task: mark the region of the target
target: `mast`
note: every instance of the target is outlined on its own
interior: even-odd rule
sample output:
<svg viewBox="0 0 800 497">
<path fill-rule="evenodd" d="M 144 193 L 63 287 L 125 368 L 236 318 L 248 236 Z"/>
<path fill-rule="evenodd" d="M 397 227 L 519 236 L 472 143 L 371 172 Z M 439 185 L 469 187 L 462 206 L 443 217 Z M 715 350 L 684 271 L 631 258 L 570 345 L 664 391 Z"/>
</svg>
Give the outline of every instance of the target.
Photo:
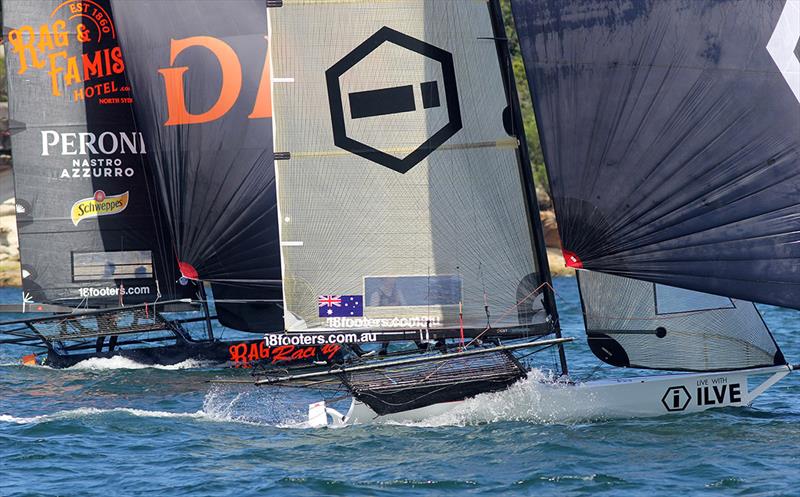
<svg viewBox="0 0 800 497">
<path fill-rule="evenodd" d="M 208 340 L 212 341 L 214 340 L 213 327 L 212 325 L 208 302 L 208 297 L 205 289 L 205 285 L 201 282 L 197 282 L 199 288 L 198 293 L 202 304 L 203 314 L 204 321 Z"/>
<path fill-rule="evenodd" d="M 504 75 L 503 81 L 507 99 L 511 113 L 512 132 L 518 139 L 519 144 L 517 149 L 519 158 L 520 171 L 524 180 L 523 186 L 530 227 L 534 255 L 542 280 L 552 286 L 552 281 L 543 232 L 528 148 L 521 113 L 510 54 L 509 43 L 505 29 L 502 12 L 499 0 L 489 0 L 489 7 L 500 64 Z M 552 289 L 544 289 L 544 308 L 551 318 L 556 338 L 562 337 L 554 295 Z M 563 342 L 558 342 L 558 348 L 560 364 L 563 376 L 568 374 L 568 364 Z"/>
</svg>

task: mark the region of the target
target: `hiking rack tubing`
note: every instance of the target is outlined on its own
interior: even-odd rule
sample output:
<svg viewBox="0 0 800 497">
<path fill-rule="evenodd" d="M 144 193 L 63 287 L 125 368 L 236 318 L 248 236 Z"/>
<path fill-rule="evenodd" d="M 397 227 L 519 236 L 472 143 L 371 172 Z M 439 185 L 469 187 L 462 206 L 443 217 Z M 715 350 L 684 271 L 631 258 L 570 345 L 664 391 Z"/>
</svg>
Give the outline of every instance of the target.
<svg viewBox="0 0 800 497">
<path fill-rule="evenodd" d="M 90 317 L 94 315 L 100 315 L 124 310 L 128 311 L 138 309 L 143 309 L 148 306 L 158 306 L 160 307 L 165 305 L 182 303 L 187 304 L 194 303 L 188 299 L 181 300 L 159 301 L 160 302 L 138 304 L 124 307 L 114 307 L 98 309 L 94 309 L 87 311 L 79 310 L 69 313 L 58 313 L 47 316 L 26 318 L 8 321 L 1 321 L 0 325 L 25 324 L 35 322 L 56 321 L 60 319 L 79 317 Z"/>
<path fill-rule="evenodd" d="M 22 338 L 4 339 L 0 339 L 0 345 L 21 345 L 38 347 L 47 348 L 47 346 L 42 343 L 41 339 L 37 338 Z"/>
<path fill-rule="evenodd" d="M 269 379 L 257 380 L 254 384 L 258 386 L 280 383 L 295 380 L 313 378 L 345 373 L 378 369 L 399 365 L 404 365 L 448 360 L 448 359 L 478 355 L 504 350 L 512 350 L 536 347 L 555 345 L 573 341 L 574 340 L 570 337 L 538 341 L 534 341 L 521 344 L 508 345 L 497 347 L 460 352 L 436 356 L 402 360 L 376 364 L 365 365 L 348 368 L 339 368 L 326 371 L 287 376 Z M 214 383 L 224 383 L 227 381 L 219 380 Z"/>
</svg>

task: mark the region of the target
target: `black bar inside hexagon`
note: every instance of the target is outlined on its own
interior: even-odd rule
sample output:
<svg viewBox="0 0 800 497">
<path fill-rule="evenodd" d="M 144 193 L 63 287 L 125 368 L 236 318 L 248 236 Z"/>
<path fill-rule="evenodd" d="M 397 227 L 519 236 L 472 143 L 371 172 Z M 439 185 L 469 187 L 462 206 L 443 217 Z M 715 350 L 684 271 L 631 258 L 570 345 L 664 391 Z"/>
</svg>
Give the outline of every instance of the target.
<svg viewBox="0 0 800 497">
<path fill-rule="evenodd" d="M 353 119 L 377 116 L 398 113 L 415 111 L 416 109 L 412 85 L 401 86 L 381 89 L 348 93 L 351 115 Z"/>
<path fill-rule="evenodd" d="M 429 81 L 421 84 L 421 92 L 423 107 L 427 109 L 441 106 L 440 105 L 438 83 L 435 81 Z"/>
</svg>

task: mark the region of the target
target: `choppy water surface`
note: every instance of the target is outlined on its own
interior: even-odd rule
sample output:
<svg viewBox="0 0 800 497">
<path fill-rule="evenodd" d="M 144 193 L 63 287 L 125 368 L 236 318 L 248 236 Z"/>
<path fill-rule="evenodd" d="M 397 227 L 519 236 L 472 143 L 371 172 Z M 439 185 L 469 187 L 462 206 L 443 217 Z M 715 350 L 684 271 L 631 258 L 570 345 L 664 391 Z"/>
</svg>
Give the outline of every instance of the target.
<svg viewBox="0 0 800 497">
<path fill-rule="evenodd" d="M 696 415 L 574 424 L 544 423 L 525 414 L 525 388 L 424 425 L 351 427 L 337 430 L 303 428 L 303 401 L 316 400 L 281 391 L 213 387 L 204 382 L 225 373 L 188 364 L 167 368 L 145 368 L 125 360 L 95 360 L 67 370 L 15 366 L 21 352 L 5 347 L 0 352 L 0 414 L 0 496 L 31 495 L 304 495 L 599 495 L 622 496 L 657 495 L 800 495 L 800 374 L 791 375 L 758 400 L 753 408 L 720 410 Z M 800 363 L 798 312 L 762 306 L 764 316 L 789 359 Z M 573 279 L 556 280 L 565 334 L 582 338 L 582 326 Z M 611 367 L 599 366 L 582 339 L 567 347 L 575 378 L 621 375 Z M 0 290 L 0 301 L 15 302 L 19 292 Z M 554 359 L 543 355 L 545 368 Z"/>
</svg>

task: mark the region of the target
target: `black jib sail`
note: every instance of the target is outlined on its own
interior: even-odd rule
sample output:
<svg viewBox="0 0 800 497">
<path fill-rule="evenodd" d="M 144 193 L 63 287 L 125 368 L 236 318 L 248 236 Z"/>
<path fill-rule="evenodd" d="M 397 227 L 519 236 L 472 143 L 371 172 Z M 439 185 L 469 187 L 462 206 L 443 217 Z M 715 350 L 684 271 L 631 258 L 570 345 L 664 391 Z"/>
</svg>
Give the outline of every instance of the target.
<svg viewBox="0 0 800 497">
<path fill-rule="evenodd" d="M 125 67 L 107 0 L 81 1 L 42 0 L 34 2 L 22 0 L 2 0 L 18 223 L 25 301 L 95 306 L 123 305 L 179 298 L 186 292 L 176 286 L 176 261 L 166 249 L 166 234 L 156 226 L 143 159 L 149 152 L 140 133 L 134 128 L 130 96 L 124 76 Z"/>
<path fill-rule="evenodd" d="M 211 282 L 220 322 L 240 329 L 261 331 L 283 329 L 283 319 L 279 304 L 282 299 L 281 274 L 274 171 L 273 166 L 271 84 L 268 56 L 266 3 L 248 0 L 164 2 L 144 0 L 111 0 L 132 89 L 137 126 L 149 147 L 148 157 L 154 172 L 166 223 L 172 232 L 173 256 L 179 260 L 182 275 L 188 279 Z"/>
<path fill-rule="evenodd" d="M 557 328 L 553 307 L 548 304 L 544 283 L 550 280 L 537 231 L 531 223 L 539 221 L 526 168 L 520 167 L 519 129 L 506 87 L 508 72 L 499 29 L 486 2 L 401 0 L 376 2 L 287 1 L 269 12 L 272 43 L 276 149 L 286 154 L 276 161 L 278 183 L 287 329 L 291 331 L 333 329 L 455 331 L 509 330 L 548 333 Z"/>
<path fill-rule="evenodd" d="M 798 229 L 800 178 L 797 172 L 800 149 L 800 62 L 797 44 L 800 34 L 800 6 L 793 0 L 633 0 L 511 0 L 531 88 L 565 254 L 570 265 L 715 294 L 797 308 L 800 304 L 800 233 Z"/>
</svg>

